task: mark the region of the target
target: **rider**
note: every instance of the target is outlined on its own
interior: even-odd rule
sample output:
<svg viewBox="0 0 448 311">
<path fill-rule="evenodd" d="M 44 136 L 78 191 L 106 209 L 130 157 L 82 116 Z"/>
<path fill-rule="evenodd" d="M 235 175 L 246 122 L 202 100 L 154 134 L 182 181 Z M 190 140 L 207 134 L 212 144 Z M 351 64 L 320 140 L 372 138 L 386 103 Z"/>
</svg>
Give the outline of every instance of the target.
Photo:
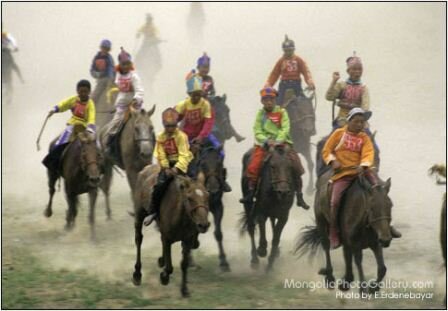
<svg viewBox="0 0 448 311">
<path fill-rule="evenodd" d="M 116 68 L 116 72 L 115 83 L 119 90 L 116 100 L 115 105 L 116 110 L 113 118 L 109 123 L 105 141 L 106 143 L 106 153 L 110 153 L 111 143 L 113 139 L 120 129 L 126 113 L 129 109 L 138 111 L 142 110 L 144 91 L 142 82 L 139 76 L 134 69 L 131 57 L 132 56 L 121 47 L 121 51 L 118 57 L 119 64 Z"/>
<path fill-rule="evenodd" d="M 2 52 L 3 50 L 14 51 L 18 51 L 18 48 L 17 43 L 14 37 L 9 33 L 5 31 L 2 31 L 2 36 L 1 34 L 2 42 L 1 40 Z"/>
<path fill-rule="evenodd" d="M 326 142 L 322 152 L 323 159 L 327 165 L 331 165 L 334 171 L 331 181 L 333 185 L 330 203 L 330 225 L 329 232 L 330 246 L 332 249 L 337 248 L 340 244 L 337 220 L 338 211 L 341 199 L 345 190 L 349 187 L 358 174 L 363 172 L 372 185 L 378 184 L 378 179 L 371 169 L 374 163 L 374 150 L 372 142 L 370 138 L 363 130 L 366 122 L 372 113 L 357 107 L 350 110 L 347 116 L 348 124 L 342 128 L 338 129 L 332 133 Z M 392 236 L 396 238 L 402 236 L 399 232 L 391 226 L 391 230 Z"/>
<path fill-rule="evenodd" d="M 200 76 L 196 75 L 193 69 L 187 76 L 187 92 L 189 96 L 188 98 L 178 103 L 175 108 L 179 115 L 179 121 L 183 121 L 181 128 L 187 134 L 189 141 L 193 146 L 194 148 L 207 142 L 211 144 L 214 148 L 218 149 L 221 145 L 217 138 L 211 133 L 214 124 L 214 120 L 210 103 L 205 99 L 203 97 L 202 80 Z M 230 192 L 231 188 L 225 179 L 227 174 L 224 168 L 224 179 L 223 192 Z M 224 158 L 224 152 L 221 148 L 221 157 Z M 195 169 L 194 167 L 190 166 L 190 169 Z M 196 175 L 193 171 L 191 175 Z"/>
<path fill-rule="evenodd" d="M 151 38 L 157 39 L 158 35 L 158 31 L 156 27 L 154 26 L 153 22 L 153 18 L 151 14 L 147 12 L 146 17 L 146 23 L 137 31 L 136 38 L 138 38 L 143 35 L 144 39 L 153 39 Z"/>
<path fill-rule="evenodd" d="M 281 79 L 279 86 L 279 95 L 276 103 L 282 105 L 285 98 L 285 93 L 287 89 L 293 89 L 296 96 L 300 95 L 303 92 L 301 82 L 301 76 L 302 74 L 309 89 L 314 90 L 315 86 L 311 74 L 305 61 L 300 57 L 294 53 L 295 49 L 294 41 L 289 39 L 287 35 L 286 36 L 282 46 L 284 54 L 276 63 L 266 82 L 265 87 L 274 87 L 274 86 L 279 78 Z"/>
<path fill-rule="evenodd" d="M 202 79 L 203 97 L 208 100 L 213 104 L 213 99 L 216 94 L 213 78 L 209 75 L 210 67 L 210 57 L 204 52 L 203 56 L 197 59 L 197 64 L 198 74 Z M 246 139 L 244 137 L 238 134 L 230 122 L 230 130 L 233 135 L 238 143 Z"/>
<path fill-rule="evenodd" d="M 103 39 L 100 44 L 100 50 L 93 59 L 90 69 L 90 73 L 92 77 L 96 79 L 97 83 L 92 93 L 91 97 L 97 105 L 100 99 L 104 92 L 106 92 L 110 85 L 113 83 L 115 75 L 114 68 L 115 67 L 113 59 L 109 52 L 110 52 L 111 48 L 111 41 L 107 39 Z"/>
<path fill-rule="evenodd" d="M 272 147 L 279 144 L 288 144 L 290 147 L 288 153 L 288 157 L 291 162 L 293 167 L 296 185 L 297 205 L 307 210 L 309 208 L 308 204 L 304 201 L 302 191 L 302 181 L 301 176 L 304 172 L 300 159 L 292 146 L 292 142 L 290 138 L 290 126 L 288 114 L 285 109 L 275 104 L 275 100 L 278 94 L 276 90 L 270 87 L 265 87 L 260 91 L 263 108 L 258 111 L 254 125 L 255 139 L 255 147 L 248 165 L 246 175 L 248 179 L 249 192 L 244 198 L 239 200 L 242 203 L 249 203 L 253 202 L 254 194 L 263 160 L 266 154 L 266 147 Z"/>
<path fill-rule="evenodd" d="M 157 136 L 155 150 L 155 155 L 161 168 L 161 172 L 159 173 L 157 183 L 154 187 L 151 203 L 148 213 L 149 214 L 145 219 L 145 225 L 149 225 L 154 219 L 157 214 L 160 202 L 167 187 L 172 178 L 179 174 L 186 175 L 190 163 L 193 158 L 193 155 L 189 148 L 188 136 L 177 127 L 179 116 L 178 112 L 172 108 L 167 108 L 162 114 L 162 122 L 165 130 Z"/>
<path fill-rule="evenodd" d="M 361 79 L 363 71 L 363 66 L 360 58 L 355 53 L 346 60 L 347 70 L 349 77 L 346 81 L 337 81 L 341 78 L 339 72 L 334 72 L 332 81 L 326 94 L 326 99 L 330 101 L 337 101 L 337 106 L 340 107 L 337 118 L 333 122 L 333 127 L 338 128 L 347 124 L 347 116 L 350 110 L 356 107 L 359 107 L 366 111 L 369 111 L 370 105 L 369 92 L 367 86 L 362 83 Z"/>
<path fill-rule="evenodd" d="M 89 134 L 94 137 L 96 132 L 95 119 L 95 105 L 93 100 L 89 96 L 91 89 L 91 83 L 87 80 L 80 80 L 77 84 L 77 95 L 72 96 L 62 101 L 51 109 L 48 114 L 48 118 L 52 116 L 55 113 L 64 112 L 71 109 L 72 116 L 67 123 L 67 127 L 65 129 L 56 141 L 50 151 L 50 153 L 55 150 L 60 146 L 64 145 L 69 142 L 70 139 L 74 130 L 82 129 L 86 129 Z M 46 159 L 42 162 L 48 167 Z"/>
</svg>

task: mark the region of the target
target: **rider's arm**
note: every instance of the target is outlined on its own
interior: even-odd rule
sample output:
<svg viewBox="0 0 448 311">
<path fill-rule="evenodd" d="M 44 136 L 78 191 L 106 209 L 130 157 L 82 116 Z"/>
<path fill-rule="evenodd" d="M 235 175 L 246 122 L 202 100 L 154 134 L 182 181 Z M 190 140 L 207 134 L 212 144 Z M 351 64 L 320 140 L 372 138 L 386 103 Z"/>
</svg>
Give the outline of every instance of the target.
<svg viewBox="0 0 448 311">
<path fill-rule="evenodd" d="M 75 95 L 63 100 L 58 104 L 54 107 L 54 111 L 57 112 L 63 112 L 68 110 L 72 108 L 75 102 L 76 102 L 77 96 Z"/>
<path fill-rule="evenodd" d="M 189 164 L 193 158 L 193 154 L 191 153 L 188 141 L 188 138 L 186 134 L 182 132 L 179 132 L 179 136 L 178 134 L 176 138 L 176 143 L 178 151 L 178 160 L 175 166 L 177 168 L 183 172 L 186 173 L 188 169 Z"/>
<path fill-rule="evenodd" d="M 335 82 L 337 83 L 332 82 L 329 87 L 326 93 L 326 100 L 331 101 L 333 101 L 339 98 L 344 87 L 345 86 L 345 82 Z"/>
<path fill-rule="evenodd" d="M 367 86 L 363 86 L 363 90 L 361 100 L 361 108 L 365 111 L 370 111 L 370 101 L 369 92 Z"/>
<path fill-rule="evenodd" d="M 314 85 L 314 81 L 313 81 L 311 73 L 307 64 L 303 59 L 297 56 L 298 61 L 299 73 L 301 73 L 304 77 L 304 79 L 305 81 L 308 86 L 313 85 Z"/>
<path fill-rule="evenodd" d="M 374 163 L 374 149 L 372 141 L 370 137 L 366 134 L 365 134 L 363 138 L 364 142 L 361 151 L 361 161 L 360 166 L 371 167 Z"/>
<path fill-rule="evenodd" d="M 94 101 L 91 99 L 90 99 L 87 105 L 87 127 L 90 131 L 91 132 L 95 132 L 96 128 L 95 124 L 96 120 L 96 111 Z"/>
<path fill-rule="evenodd" d="M 264 114 L 262 110 L 260 110 L 257 114 L 255 123 L 253 129 L 255 134 L 255 138 L 256 142 L 260 145 L 263 145 L 268 139 L 263 130 L 263 123 L 262 125 L 263 114 Z"/>
<path fill-rule="evenodd" d="M 134 91 L 134 98 L 140 106 L 143 103 L 144 91 L 143 85 L 141 80 L 139 76 L 134 72 L 133 71 L 132 79 L 132 83 Z"/>
<path fill-rule="evenodd" d="M 206 102 L 204 107 L 202 111 L 203 112 L 204 122 L 201 130 L 198 136 L 198 137 L 203 138 L 208 137 L 211 132 L 213 128 L 214 123 L 214 119 L 212 115 L 210 103 Z"/>
<path fill-rule="evenodd" d="M 90 73 L 93 78 L 97 78 L 97 73 L 95 64 L 97 57 L 98 54 L 96 54 L 93 59 L 90 67 Z"/>
<path fill-rule="evenodd" d="M 279 59 L 275 65 L 268 78 L 267 82 L 270 86 L 274 86 L 281 74 L 281 68 L 283 60 L 283 57 Z"/>
<path fill-rule="evenodd" d="M 276 138 L 276 142 L 278 143 L 282 143 L 286 141 L 288 136 L 289 136 L 290 130 L 290 122 L 288 114 L 286 110 L 284 109 L 282 109 L 282 116 L 281 123 L 281 127 Z"/>
<path fill-rule="evenodd" d="M 322 157 L 324 162 L 328 165 L 334 160 L 336 160 L 335 151 L 336 147 L 341 141 L 342 137 L 344 133 L 344 129 L 338 129 L 332 133 L 326 142 L 322 150 Z"/>
<path fill-rule="evenodd" d="M 159 137 L 156 141 L 155 152 L 155 157 L 156 157 L 159 164 L 162 168 L 169 168 L 169 161 L 166 154 L 162 143 L 159 141 Z"/>
</svg>

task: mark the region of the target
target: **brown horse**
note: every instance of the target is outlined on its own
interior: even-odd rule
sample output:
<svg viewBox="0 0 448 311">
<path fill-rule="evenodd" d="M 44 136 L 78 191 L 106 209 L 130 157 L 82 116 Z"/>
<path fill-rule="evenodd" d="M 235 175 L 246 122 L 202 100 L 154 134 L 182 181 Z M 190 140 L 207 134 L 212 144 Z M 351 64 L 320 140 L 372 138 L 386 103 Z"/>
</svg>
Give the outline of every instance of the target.
<svg viewBox="0 0 448 311">
<path fill-rule="evenodd" d="M 242 229 L 242 233 L 247 230 L 251 239 L 251 264 L 252 268 L 258 268 L 259 262 L 259 257 L 265 257 L 267 254 L 267 245 L 265 225 L 268 218 L 271 222 L 273 234 L 271 252 L 269 256 L 266 272 L 270 271 L 276 258 L 279 256 L 279 247 L 281 234 L 289 216 L 289 211 L 293 203 L 295 189 L 292 165 L 287 156 L 287 146 L 279 146 L 270 150 L 261 169 L 257 192 L 255 196 L 256 202 L 253 204 L 245 203 L 243 218 L 241 219 Z M 243 167 L 242 188 L 243 196 L 246 196 L 248 192 L 248 181 L 245 173 L 247 169 L 251 150 L 243 156 Z M 256 248 L 255 237 L 255 229 L 257 222 L 260 232 L 259 248 Z"/>
<path fill-rule="evenodd" d="M 44 213 L 46 217 L 52 217 L 52 202 L 55 191 L 55 183 L 61 176 L 64 180 L 64 185 L 68 206 L 65 229 L 70 231 L 74 226 L 77 213 L 78 195 L 85 193 L 89 193 L 89 203 L 90 207 L 89 216 L 89 220 L 91 231 L 91 238 L 95 239 L 95 206 L 97 195 L 97 188 L 100 182 L 101 166 L 102 158 L 94 140 L 84 132 L 80 132 L 75 140 L 67 145 L 60 160 L 60 168 L 55 170 L 47 169 L 50 199 Z M 49 145 L 51 150 L 56 140 Z"/>
<path fill-rule="evenodd" d="M 358 177 L 347 190 L 342 201 L 339 216 L 340 235 L 346 267 L 345 275 L 339 287 L 342 290 L 348 290 L 350 282 L 354 280 L 352 268 L 352 258 L 354 257 L 357 266 L 361 285 L 365 281 L 362 263 L 362 253 L 364 248 L 369 248 L 373 251 L 378 265 L 377 280 L 369 285 L 371 291 L 379 290 L 378 284 L 384 278 L 386 271 L 383 255 L 383 247 L 388 247 L 392 238 L 390 231 L 391 212 L 392 202 L 388 195 L 391 185 L 390 179 L 374 187 L 369 184 L 364 177 Z M 331 169 L 318 178 L 314 207 L 316 220 L 316 226 L 308 227 L 297 244 L 296 251 L 302 255 L 310 250 L 312 255 L 316 254 L 317 248 L 321 245 L 325 251 L 326 261 L 326 267 L 321 269 L 318 273 L 325 276 L 328 287 L 334 287 L 334 279 L 330 255 L 330 243 L 328 237 L 328 231 L 330 220 L 330 212 L 328 182 L 333 173 Z M 360 291 L 366 291 L 368 286 L 361 286 Z"/>
<path fill-rule="evenodd" d="M 302 94 L 298 96 L 292 95 L 294 91 L 287 90 L 285 95 L 286 103 L 282 106 L 287 110 L 291 125 L 290 133 L 293 141 L 295 150 L 296 150 L 305 157 L 309 174 L 309 182 L 306 191 L 309 195 L 313 192 L 314 182 L 314 174 L 313 176 L 314 165 L 311 154 L 311 136 L 316 135 L 315 126 L 315 112 L 312 101 L 313 97 L 307 97 Z"/>
<path fill-rule="evenodd" d="M 132 199 L 137 179 L 137 174 L 147 165 L 152 164 L 152 157 L 155 145 L 155 137 L 153 124 L 150 118 L 153 114 L 155 110 L 155 105 L 150 111 L 142 110 L 138 112 L 130 110 L 128 118 L 125 122 L 121 131 L 118 135 L 118 159 L 113 158 L 108 155 L 105 156 L 105 168 L 104 177 L 100 186 L 106 197 L 106 206 L 109 219 L 110 217 L 110 210 L 109 193 L 112 180 L 112 171 L 114 164 L 126 171 L 126 174 L 131 191 Z M 107 124 L 100 132 L 100 140 L 104 149 L 106 132 L 108 128 Z"/>
<path fill-rule="evenodd" d="M 161 202 L 159 216 L 157 223 L 160 229 L 163 250 L 163 254 L 158 261 L 159 266 L 164 268 L 160 275 L 160 280 L 163 285 L 167 285 L 173 270 L 171 255 L 171 245 L 178 241 L 182 242 L 182 253 L 183 257 L 181 262 L 182 276 L 181 292 L 184 297 L 190 296 L 187 286 L 187 271 L 189 264 L 189 257 L 191 249 L 199 248 L 198 237 L 199 233 L 205 233 L 210 225 L 208 218 L 208 193 L 204 186 L 205 177 L 200 173 L 196 182 L 187 177 L 178 176 L 171 181 Z M 137 248 L 137 259 L 133 276 L 133 282 L 136 286 L 141 284 L 141 244 L 143 240 L 142 230 L 143 220 L 147 213 L 146 207 L 150 202 L 152 186 L 157 182 L 157 176 L 159 168 L 152 166 L 140 172 L 138 191 L 136 193 L 135 216 L 135 240 Z"/>
</svg>

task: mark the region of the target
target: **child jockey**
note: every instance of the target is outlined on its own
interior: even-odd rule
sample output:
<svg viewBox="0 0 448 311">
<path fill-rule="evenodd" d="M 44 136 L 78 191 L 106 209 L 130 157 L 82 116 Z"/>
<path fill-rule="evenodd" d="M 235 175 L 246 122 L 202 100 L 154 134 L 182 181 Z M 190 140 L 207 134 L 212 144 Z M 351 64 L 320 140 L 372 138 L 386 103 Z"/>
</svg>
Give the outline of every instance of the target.
<svg viewBox="0 0 448 311">
<path fill-rule="evenodd" d="M 111 84 L 113 83 L 115 75 L 114 68 L 114 62 L 112 57 L 109 53 L 111 49 L 111 40 L 103 39 L 100 44 L 100 50 L 93 59 L 90 69 L 91 76 L 96 79 L 97 83 L 92 93 L 91 97 L 94 102 L 98 104 L 101 97 L 108 89 Z"/>
</svg>

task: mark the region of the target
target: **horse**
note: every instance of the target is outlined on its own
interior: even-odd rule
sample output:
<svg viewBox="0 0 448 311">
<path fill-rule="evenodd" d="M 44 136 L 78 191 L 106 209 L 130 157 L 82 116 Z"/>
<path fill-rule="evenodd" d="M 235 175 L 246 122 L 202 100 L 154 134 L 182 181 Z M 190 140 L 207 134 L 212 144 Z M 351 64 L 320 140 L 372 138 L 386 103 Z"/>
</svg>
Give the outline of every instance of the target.
<svg viewBox="0 0 448 311">
<path fill-rule="evenodd" d="M 49 202 L 43 214 L 47 217 L 51 217 L 53 213 L 52 210 L 52 202 L 55 191 L 55 183 L 61 176 L 64 180 L 64 185 L 68 206 L 65 229 L 69 231 L 74 227 L 76 215 L 77 215 L 78 195 L 88 192 L 90 209 L 89 212 L 89 221 L 91 233 L 91 238 L 95 240 L 95 207 L 97 195 L 97 189 L 100 182 L 102 166 L 102 156 L 96 145 L 95 140 L 90 138 L 85 132 L 81 132 L 77 136 L 75 140 L 67 145 L 64 150 L 59 161 L 60 165 L 58 169 L 47 169 L 49 192 Z M 51 151 L 56 140 L 49 145 Z"/>
<path fill-rule="evenodd" d="M 219 252 L 219 265 L 222 271 L 226 272 L 230 271 L 230 267 L 226 259 L 226 255 L 223 246 L 223 235 L 221 225 L 224 212 L 224 208 L 222 200 L 223 193 L 224 173 L 224 169 L 223 160 L 220 154 L 221 150 L 220 148 L 216 149 L 207 145 L 199 154 L 199 158 L 196 164 L 199 168 L 199 172 L 203 174 L 205 178 L 205 186 L 209 194 L 209 207 L 214 219 L 214 224 L 215 228 L 214 235 L 218 244 Z"/>
<path fill-rule="evenodd" d="M 141 75 L 142 80 L 146 82 L 148 86 L 152 87 L 155 77 L 161 69 L 162 67 L 161 52 L 160 54 L 159 44 L 163 42 L 163 41 L 157 38 L 148 38 L 144 37 L 140 48 L 136 55 L 135 61 L 136 65 L 139 69 L 139 72 Z"/>
<path fill-rule="evenodd" d="M 290 95 L 289 89 L 287 89 L 285 97 L 286 97 L 285 104 L 282 106 L 287 110 L 291 125 L 290 135 L 293 141 L 295 150 L 296 150 L 305 157 L 307 164 L 309 175 L 309 181 L 306 191 L 309 195 L 313 192 L 314 178 L 313 173 L 314 165 L 311 154 L 311 136 L 316 135 L 315 124 L 315 113 L 312 101 L 313 96 L 309 98 L 302 94 L 298 96 Z"/>
<path fill-rule="evenodd" d="M 229 140 L 233 137 L 237 138 L 237 142 L 241 141 L 242 137 L 237 134 L 231 123 L 230 116 L 230 109 L 226 103 L 227 97 L 226 93 L 221 96 L 215 96 L 209 99 L 211 106 L 214 111 L 215 115 L 215 123 L 212 132 L 222 145 L 224 145 L 225 141 Z"/>
<path fill-rule="evenodd" d="M 115 102 L 116 97 L 118 92 L 109 95 L 108 93 L 113 89 L 113 85 L 111 82 L 106 89 L 102 93 L 99 97 L 99 101 L 95 101 L 96 111 L 96 126 L 100 129 L 104 127 L 108 123 L 112 120 L 114 111 L 111 103 Z"/>
<path fill-rule="evenodd" d="M 118 150 L 118 158 L 115 158 L 110 155 L 105 154 L 105 167 L 104 176 L 100 185 L 101 190 L 104 192 L 106 200 L 106 208 L 109 220 L 111 216 L 109 193 L 112 180 L 112 171 L 114 164 L 126 171 L 127 180 L 131 190 L 132 199 L 137 179 L 137 174 L 147 165 L 152 163 L 152 157 L 155 146 L 155 137 L 153 124 L 150 118 L 153 114 L 155 110 L 155 105 L 153 108 L 149 111 L 142 110 L 138 111 L 129 111 L 128 119 L 124 121 L 123 127 L 116 137 L 117 141 L 116 145 Z M 106 132 L 108 129 L 107 124 L 100 132 L 100 139 L 103 149 L 105 145 Z"/>
<path fill-rule="evenodd" d="M 371 292 L 379 290 L 378 283 L 382 281 L 387 271 L 383 256 L 383 247 L 389 247 L 392 238 L 390 229 L 392 201 L 388 194 L 391 187 L 391 178 L 384 182 L 380 180 L 379 185 L 371 186 L 364 176 L 359 176 L 348 188 L 341 202 L 338 215 L 340 230 L 340 235 L 346 268 L 345 276 L 339 286 L 340 290 L 347 290 L 354 279 L 352 268 L 352 262 L 353 256 L 357 266 L 360 282 L 364 282 L 365 280 L 362 264 L 363 249 L 370 248 L 374 253 L 377 263 L 377 279 L 369 285 Z M 320 270 L 319 274 L 324 275 L 327 287 L 331 288 L 335 286 L 330 254 L 329 230 L 330 218 L 330 205 L 329 200 L 330 192 L 328 188 L 329 181 L 334 172 L 330 168 L 317 179 L 314 206 L 316 226 L 307 226 L 297 242 L 295 252 L 302 255 L 311 250 L 311 256 L 315 255 L 320 245 L 325 250 L 326 266 Z M 317 158 L 321 158 L 321 149 L 318 148 Z M 360 287 L 360 291 L 367 291 L 367 286 Z M 323 143 L 318 146 L 323 147 Z"/>
<path fill-rule="evenodd" d="M 272 270 L 274 261 L 279 255 L 279 247 L 281 234 L 289 216 L 289 211 L 293 203 L 295 190 L 292 165 L 287 156 L 287 146 L 278 146 L 270 149 L 261 169 L 258 185 L 258 189 L 255 195 L 256 202 L 254 204 L 244 203 L 244 212 L 241 221 L 241 234 L 247 230 L 251 239 L 251 268 L 256 269 L 259 265 L 259 257 L 265 257 L 267 254 L 267 244 L 265 226 L 268 217 L 271 222 L 273 234 L 271 252 L 268 259 L 267 272 Z M 243 155 L 243 172 L 241 182 L 243 195 L 246 196 L 248 192 L 248 180 L 246 176 L 246 171 L 251 153 L 251 149 Z M 259 246 L 256 249 L 255 238 L 255 229 L 256 223 L 258 223 L 260 234 Z"/>
<path fill-rule="evenodd" d="M 181 266 L 182 272 L 181 293 L 183 297 L 189 297 L 189 291 L 187 285 L 187 271 L 189 264 L 189 257 L 191 249 L 199 248 L 198 235 L 206 232 L 210 224 L 208 220 L 208 193 L 204 186 L 205 177 L 200 173 L 196 181 L 184 176 L 177 176 L 171 181 L 161 202 L 160 207 L 159 216 L 157 223 L 160 230 L 163 250 L 163 254 L 158 260 L 158 266 L 164 269 L 160 274 L 160 281 L 163 286 L 169 284 L 170 276 L 173 271 L 171 252 L 171 246 L 176 242 L 180 241 L 182 245 L 182 259 Z M 135 204 L 135 239 L 137 250 L 137 258 L 132 278 L 135 285 L 141 285 L 141 244 L 143 240 L 142 230 L 143 220 L 147 212 L 145 207 L 150 201 L 150 193 L 149 196 L 142 196 L 139 204 Z M 144 182 L 139 189 L 144 190 L 137 195 L 141 195 L 146 192 L 144 189 L 148 189 L 148 183 L 152 187 L 157 181 L 157 175 L 160 168 L 149 167 L 141 172 L 139 178 L 139 182 Z"/>
</svg>

